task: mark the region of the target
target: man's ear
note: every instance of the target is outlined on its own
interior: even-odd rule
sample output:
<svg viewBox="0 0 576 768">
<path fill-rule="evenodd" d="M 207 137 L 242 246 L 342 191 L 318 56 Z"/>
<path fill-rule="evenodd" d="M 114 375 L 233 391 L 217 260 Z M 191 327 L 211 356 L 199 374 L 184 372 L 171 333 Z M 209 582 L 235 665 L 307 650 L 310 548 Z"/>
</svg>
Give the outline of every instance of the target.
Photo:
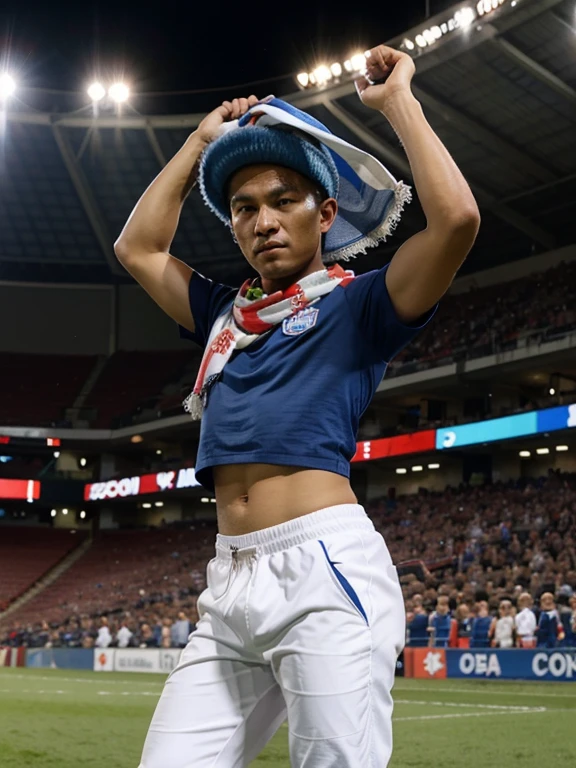
<svg viewBox="0 0 576 768">
<path fill-rule="evenodd" d="M 321 232 L 324 234 L 328 232 L 335 221 L 338 211 L 338 204 L 335 198 L 327 198 L 321 202 L 320 206 L 321 220 Z"/>
</svg>

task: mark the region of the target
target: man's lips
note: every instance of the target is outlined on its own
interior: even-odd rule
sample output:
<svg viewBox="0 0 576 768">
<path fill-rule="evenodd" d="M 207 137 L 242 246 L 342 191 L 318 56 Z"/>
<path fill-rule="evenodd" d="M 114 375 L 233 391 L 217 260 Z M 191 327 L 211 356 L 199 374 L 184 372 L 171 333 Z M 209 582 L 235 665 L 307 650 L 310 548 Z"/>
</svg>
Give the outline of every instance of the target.
<svg viewBox="0 0 576 768">
<path fill-rule="evenodd" d="M 280 249 L 285 247 L 284 245 L 279 243 L 272 242 L 265 245 L 256 250 L 256 255 L 264 254 L 270 252 L 274 250 Z"/>
</svg>

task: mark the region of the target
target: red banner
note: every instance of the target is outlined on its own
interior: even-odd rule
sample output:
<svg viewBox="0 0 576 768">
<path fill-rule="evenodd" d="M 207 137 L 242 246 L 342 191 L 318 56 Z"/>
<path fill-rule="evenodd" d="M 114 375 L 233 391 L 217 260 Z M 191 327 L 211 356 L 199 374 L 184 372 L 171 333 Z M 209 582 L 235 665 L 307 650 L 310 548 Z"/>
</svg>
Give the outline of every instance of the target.
<svg viewBox="0 0 576 768">
<path fill-rule="evenodd" d="M 358 442 L 357 450 L 351 462 L 361 462 L 395 456 L 431 451 L 436 449 L 436 430 L 427 430 L 418 432 L 370 441 Z"/>
<path fill-rule="evenodd" d="M 39 499 L 41 485 L 40 481 L 30 480 L 0 479 L 0 499 L 25 499 L 30 501 Z"/>
</svg>

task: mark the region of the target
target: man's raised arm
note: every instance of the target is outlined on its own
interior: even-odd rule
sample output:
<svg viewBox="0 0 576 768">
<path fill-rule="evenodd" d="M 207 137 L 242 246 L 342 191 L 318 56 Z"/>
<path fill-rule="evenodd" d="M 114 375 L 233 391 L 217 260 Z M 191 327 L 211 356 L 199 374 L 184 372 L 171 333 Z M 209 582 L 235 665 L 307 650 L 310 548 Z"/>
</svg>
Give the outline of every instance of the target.
<svg viewBox="0 0 576 768">
<path fill-rule="evenodd" d="M 203 120 L 199 126 L 146 190 L 136 205 L 114 246 L 115 253 L 119 261 L 160 307 L 179 324 L 193 332 L 194 322 L 189 300 L 188 288 L 192 270 L 188 265 L 172 256 L 169 251 L 176 232 L 183 204 L 196 181 L 196 174 L 202 151 L 217 135 L 222 123 L 238 118 L 259 101 L 255 95 L 246 99 L 235 99 L 231 102 L 226 101 Z"/>
<path fill-rule="evenodd" d="M 355 81 L 359 95 L 365 105 L 382 112 L 397 133 L 407 154 L 415 185 L 427 222 L 426 229 L 409 238 L 396 252 L 386 273 L 386 285 L 396 311 L 402 321 L 408 323 L 415 321 L 433 306 L 445 293 L 473 244 L 480 224 L 479 210 L 468 184 L 452 158 L 425 118 L 421 106 L 412 93 L 410 85 L 415 69 L 411 56 L 382 45 L 372 49 L 367 59 L 367 77 L 362 77 Z M 383 80 L 379 85 L 373 82 Z"/>
</svg>

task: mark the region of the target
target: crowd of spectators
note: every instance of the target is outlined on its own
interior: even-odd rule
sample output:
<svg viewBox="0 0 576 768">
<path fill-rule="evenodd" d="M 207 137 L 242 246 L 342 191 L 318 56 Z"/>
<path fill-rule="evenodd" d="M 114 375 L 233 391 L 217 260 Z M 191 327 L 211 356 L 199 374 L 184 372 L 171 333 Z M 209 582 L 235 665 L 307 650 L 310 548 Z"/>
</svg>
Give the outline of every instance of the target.
<svg viewBox="0 0 576 768">
<path fill-rule="evenodd" d="M 534 274 L 512 281 L 483 288 L 475 288 L 465 293 L 449 295 L 443 299 L 436 317 L 429 327 L 392 361 L 387 376 L 404 374 L 452 363 L 460 360 L 477 358 L 516 348 L 521 345 L 539 345 L 576 330 L 576 307 L 573 300 L 573 287 L 576 283 L 576 262 L 561 263 L 544 272 Z"/>
<path fill-rule="evenodd" d="M 416 616 L 420 640 L 436 643 L 455 634 L 474 643 L 497 643 L 506 635 L 515 644 L 522 634 L 517 625 L 521 611 L 532 611 L 532 601 L 537 607 L 533 619 L 541 624 L 533 629 L 539 643 L 547 632 L 547 643 L 576 644 L 576 475 L 551 471 L 545 477 L 474 486 L 447 487 L 442 493 L 422 489 L 416 494 L 376 500 L 367 505 L 367 511 L 386 540 L 395 564 L 415 563 L 419 566 L 401 577 L 409 625 Z M 90 614 L 80 602 L 68 607 L 59 606 L 53 615 L 39 616 L 37 621 L 0 630 L 0 645 L 99 647 L 124 643 L 136 647 L 179 647 L 184 641 L 183 621 L 190 630 L 197 620 L 196 601 L 205 584 L 205 564 L 212 544 L 203 539 L 197 563 L 193 552 L 184 557 L 156 559 L 153 577 L 149 573 L 140 586 L 132 579 L 130 590 L 116 589 L 114 604 Z"/>
</svg>

